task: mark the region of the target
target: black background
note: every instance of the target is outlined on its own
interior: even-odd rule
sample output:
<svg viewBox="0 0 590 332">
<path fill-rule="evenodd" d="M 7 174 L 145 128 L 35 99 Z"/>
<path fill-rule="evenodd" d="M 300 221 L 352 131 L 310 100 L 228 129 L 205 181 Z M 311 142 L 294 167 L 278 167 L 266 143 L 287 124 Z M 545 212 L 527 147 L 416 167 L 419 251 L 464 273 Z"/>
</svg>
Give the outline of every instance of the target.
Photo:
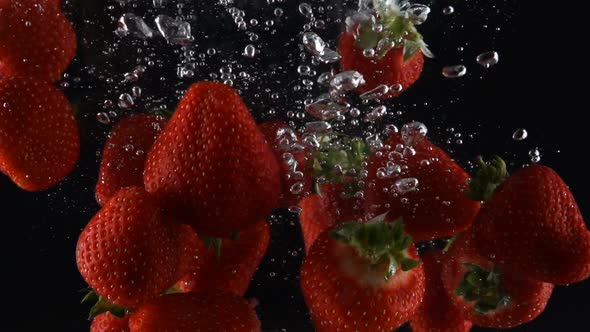
<svg viewBox="0 0 590 332">
<path fill-rule="evenodd" d="M 0 190 L 2 218 L 3 273 L 8 279 L 4 285 L 3 325 L 9 331 L 85 331 L 89 325 L 85 318 L 88 308 L 79 304 L 81 296 L 77 291 L 85 286 L 77 271 L 74 257 L 77 235 L 97 209 L 93 192 L 99 158 L 96 154 L 109 127 L 94 120 L 102 100 L 115 97 L 130 87 L 117 83 L 108 83 L 105 78 L 112 77 L 117 81 L 137 63 L 135 48 L 142 48 L 144 54 L 154 52 L 158 63 L 140 82 L 145 96 L 134 113 L 161 105 L 173 107 L 181 91 L 192 82 L 205 78 L 225 63 L 238 62 L 257 79 L 254 85 L 237 85 L 258 121 L 274 118 L 286 119 L 286 111 L 300 108 L 296 101 L 305 97 L 305 93 L 292 91 L 298 77 L 295 68 L 300 64 L 298 43 L 302 24 L 306 22 L 296 11 L 297 0 L 268 5 L 265 1 L 236 1 L 236 6 L 245 9 L 248 18 L 258 17 L 262 53 L 251 61 L 238 56 L 247 42 L 221 7 L 209 1 L 175 2 L 162 10 L 151 11 L 151 1 L 131 1 L 124 9 L 114 1 L 91 1 L 69 0 L 64 7 L 74 23 L 80 40 L 80 54 L 70 70 L 65 91 L 76 107 L 83 138 L 82 158 L 75 172 L 56 188 L 40 193 L 28 193 L 18 189 L 5 176 L 0 176 Z M 429 127 L 431 139 L 452 151 L 464 166 L 477 155 L 501 154 L 516 168 L 529 161 L 528 150 L 540 148 L 543 163 L 556 169 L 570 186 L 587 221 L 590 211 L 586 159 L 588 155 L 585 120 L 588 68 L 584 54 L 588 28 L 583 19 L 584 5 L 557 5 L 548 1 L 482 1 L 431 1 L 433 13 L 421 29 L 437 57 L 427 62 L 422 79 L 401 98 L 390 103 L 403 114 L 389 117 L 384 121 L 399 124 L 412 119 L 423 121 Z M 260 299 L 258 310 L 265 331 L 313 331 L 298 288 L 298 270 L 303 256 L 296 216 L 285 211 L 278 211 L 271 219 L 273 233 L 271 247 L 247 295 Z M 195 9 L 198 29 L 193 28 L 199 53 L 214 45 L 221 52 L 215 57 L 208 58 L 192 80 L 179 81 L 170 67 L 179 58 L 174 49 L 158 39 L 145 44 L 131 38 L 120 40 L 112 34 L 116 24 L 109 16 L 117 18 L 124 12 L 133 12 L 151 19 L 161 12 L 174 17 L 176 2 Z M 537 320 L 513 330 L 518 331 L 586 331 L 589 308 L 590 280 L 567 287 L 557 287 L 545 311 Z M 500 64 L 487 70 L 475 64 L 475 55 L 488 50 L 500 52 Z M 445 79 L 440 74 L 441 67 L 461 63 L 468 67 L 468 75 L 456 80 Z M 343 8 L 354 8 L 354 1 L 342 3 L 333 0 L 334 8 L 317 16 L 344 17 Z M 262 24 L 276 6 L 286 12 L 269 31 L 263 31 Z M 341 25 L 332 21 L 326 30 L 316 30 L 332 44 Z M 520 143 L 510 139 L 516 128 L 527 128 L 530 137 Z M 454 5 L 456 13 L 445 17 L 441 12 L 446 5 Z M 330 1 L 308 1 L 315 7 L 328 5 Z M 463 145 L 456 145 L 454 135 L 462 133 Z M 266 88 L 279 93 L 279 99 L 270 98 Z M 103 53 L 109 44 L 114 46 L 112 53 Z M 157 77 L 166 77 L 165 84 Z"/>
</svg>

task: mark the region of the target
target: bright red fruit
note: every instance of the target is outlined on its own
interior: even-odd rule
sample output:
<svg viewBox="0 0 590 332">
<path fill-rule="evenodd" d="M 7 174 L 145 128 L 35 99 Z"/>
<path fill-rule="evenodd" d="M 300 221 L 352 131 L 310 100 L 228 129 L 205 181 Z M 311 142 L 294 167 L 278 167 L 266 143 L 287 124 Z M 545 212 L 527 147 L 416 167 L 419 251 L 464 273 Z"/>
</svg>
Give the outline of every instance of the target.
<svg viewBox="0 0 590 332">
<path fill-rule="evenodd" d="M 173 284 L 177 265 L 177 250 L 168 224 L 162 222 L 160 210 L 155 201 L 140 187 L 130 187 L 121 190 L 115 194 L 99 212 L 95 215 L 82 232 L 77 245 L 76 258 L 79 271 L 90 287 L 110 302 L 125 307 L 135 307 L 158 296 Z"/>
<path fill-rule="evenodd" d="M 246 292 L 253 276 L 266 252 L 270 239 L 270 229 L 268 225 L 265 221 L 261 221 L 249 227 L 238 235 L 237 239 L 223 239 L 219 258 L 213 250 L 201 251 L 202 257 L 198 262 L 199 268 L 185 275 L 178 284 L 179 288 L 185 292 L 189 292 L 219 290 L 225 292 L 232 292 L 241 296 Z"/>
<path fill-rule="evenodd" d="M 38 79 L 20 76 L 14 76 L 0 81 L 0 170 L 11 178 L 16 185 L 28 191 L 37 191 L 47 189 L 62 180 L 71 171 L 78 160 L 80 149 L 80 141 L 78 127 L 69 102 L 62 92 L 49 83 Z"/>
<path fill-rule="evenodd" d="M 145 187 L 166 207 L 191 216 L 191 224 L 197 231 L 210 236 L 228 237 L 265 218 L 276 205 L 281 189 L 280 171 L 275 157 L 243 101 L 231 87 L 220 83 L 200 82 L 190 87 L 167 126 L 155 143 L 148 155 L 144 177 Z"/>
<path fill-rule="evenodd" d="M 99 177 L 96 189 L 96 196 L 98 203 L 102 206 L 108 201 L 110 197 L 120 189 L 125 187 L 136 186 L 143 186 L 143 174 L 147 153 L 166 124 L 166 120 L 158 116 L 143 114 L 138 114 L 122 119 L 115 127 L 110 134 L 103 151 L 99 173 Z"/>
<path fill-rule="evenodd" d="M 31 0 L 27 1 L 0 1 L 0 54 L 0 72 L 8 76 L 16 74 L 29 76 L 50 81 L 55 81 L 59 79 L 74 57 L 77 45 L 76 36 L 72 26 L 59 7 L 54 4 L 55 1 L 39 0 Z"/>
<path fill-rule="evenodd" d="M 404 154 L 404 142 L 400 134 L 394 134 L 385 142 L 393 148 L 389 150 L 383 150 L 373 154 L 369 160 L 367 184 L 365 194 L 365 210 L 375 215 L 390 211 L 392 217 L 403 217 L 406 230 L 417 242 L 430 240 L 453 235 L 470 227 L 480 207 L 480 203 L 468 199 L 464 192 L 468 185 L 467 181 L 471 177 L 442 150 L 424 138 L 413 144 L 415 153 L 407 150 Z M 401 182 L 408 179 L 414 179 L 418 181 L 416 188 L 407 188 Z M 388 175 L 389 169 L 394 170 L 398 167 L 398 171 L 392 171 Z"/>
<path fill-rule="evenodd" d="M 355 222 L 343 224 L 332 231 L 326 231 L 315 241 L 305 259 L 301 273 L 301 285 L 305 301 L 310 310 L 316 331 L 361 331 L 389 332 L 404 324 L 414 313 L 422 301 L 424 290 L 424 271 L 414 259 L 418 259 L 415 247 L 411 243 L 411 239 L 403 234 L 403 227 L 399 221 L 392 223 L 381 220 L 364 224 Z"/>
<path fill-rule="evenodd" d="M 474 240 L 481 254 L 530 278 L 557 284 L 568 284 L 586 279 L 590 274 L 590 235 L 574 198 L 568 187 L 556 172 L 545 166 L 533 165 L 518 171 L 502 183 L 489 201 L 484 204 L 473 226 Z"/>
<path fill-rule="evenodd" d="M 301 226 L 304 242 L 306 252 L 308 252 L 312 245 L 322 232 L 336 225 L 330 213 L 327 212 L 324 198 L 317 194 L 311 194 L 300 201 L 298 205 L 302 210 L 299 216 L 300 226 Z"/>
<path fill-rule="evenodd" d="M 283 208 L 287 208 L 296 205 L 298 201 L 308 193 L 312 184 L 312 180 L 309 167 L 305 156 L 305 152 L 301 151 L 300 152 L 286 151 L 282 149 L 282 145 L 291 145 L 297 143 L 299 139 L 292 129 L 288 125 L 283 122 L 277 121 L 270 121 L 258 125 L 261 131 L 270 145 L 277 159 L 280 170 L 280 174 L 282 181 L 282 191 L 279 198 L 278 207 Z"/>
<path fill-rule="evenodd" d="M 502 266 L 494 264 L 478 254 L 473 242 L 472 233 L 463 233 L 452 245 L 443 264 L 442 273 L 443 283 L 448 294 L 463 316 L 478 326 L 500 328 L 509 328 L 526 323 L 534 319 L 543 312 L 551 294 L 554 286 L 551 284 L 529 279 Z M 468 262 L 472 265 L 464 265 Z"/>
<path fill-rule="evenodd" d="M 129 332 L 129 315 L 122 318 L 117 317 L 108 312 L 107 312 L 97 316 L 93 320 L 90 328 L 90 332 Z"/>
<path fill-rule="evenodd" d="M 322 198 L 323 197 L 327 212 L 331 215 L 334 221 L 339 224 L 339 223 L 351 221 L 356 221 L 363 217 L 364 213 L 362 201 L 358 198 L 353 196 L 346 192 L 346 184 L 343 182 L 335 182 L 333 183 L 329 183 L 322 185 L 320 189 Z"/>
<path fill-rule="evenodd" d="M 160 332 L 165 331 L 188 332 L 218 332 L 222 331 L 243 332 L 260 332 L 260 323 L 255 313 L 246 300 L 233 294 L 225 293 L 186 293 L 167 295 L 141 307 L 130 316 L 130 332 Z"/>
<path fill-rule="evenodd" d="M 469 321 L 465 320 L 461 313 L 454 305 L 444 287 L 441 276 L 443 261 L 447 259 L 446 255 L 439 251 L 432 251 L 420 256 L 424 267 L 424 272 L 426 280 L 426 287 L 423 302 L 410 320 L 410 324 L 413 332 L 469 332 L 473 324 Z"/>
</svg>

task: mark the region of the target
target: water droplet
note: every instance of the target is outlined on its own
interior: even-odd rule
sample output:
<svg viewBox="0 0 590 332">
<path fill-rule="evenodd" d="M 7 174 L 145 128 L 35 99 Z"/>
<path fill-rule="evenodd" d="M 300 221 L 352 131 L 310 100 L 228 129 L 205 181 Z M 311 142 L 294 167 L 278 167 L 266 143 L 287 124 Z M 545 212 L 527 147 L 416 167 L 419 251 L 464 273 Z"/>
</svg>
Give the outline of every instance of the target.
<svg viewBox="0 0 590 332">
<path fill-rule="evenodd" d="M 391 136 L 392 134 L 396 134 L 400 131 L 399 130 L 396 125 L 391 124 L 389 124 L 385 126 L 384 133 L 387 136 Z"/>
<path fill-rule="evenodd" d="M 192 43 L 191 27 L 189 23 L 184 21 L 179 20 L 175 20 L 174 18 L 164 15 L 158 15 L 155 21 L 157 27 L 163 37 L 171 44 L 186 45 Z"/>
<path fill-rule="evenodd" d="M 366 84 L 362 74 L 356 71 L 346 71 L 338 74 L 334 76 L 334 77 L 330 83 L 331 89 L 338 94 L 342 94 L 355 89 L 360 86 Z"/>
<path fill-rule="evenodd" d="M 455 11 L 453 6 L 448 6 L 443 9 L 443 14 L 446 15 L 450 15 L 454 13 L 454 11 Z"/>
<path fill-rule="evenodd" d="M 308 18 L 312 18 L 314 16 L 313 11 L 313 10 L 310 4 L 306 3 L 301 3 L 298 7 L 299 13 Z"/>
<path fill-rule="evenodd" d="M 284 12 L 283 13 L 283 9 L 279 8 L 275 8 L 274 11 L 274 15 L 278 17 L 281 17 L 282 16 Z"/>
<path fill-rule="evenodd" d="M 371 112 L 369 112 L 365 117 L 365 121 L 373 121 L 377 120 L 381 118 L 385 115 L 387 114 L 387 107 L 383 105 L 375 107 Z"/>
<path fill-rule="evenodd" d="M 394 186 L 395 190 L 398 194 L 403 195 L 413 191 L 416 190 L 419 183 L 418 179 L 414 178 L 407 178 L 403 179 L 400 179 L 395 182 Z"/>
<path fill-rule="evenodd" d="M 119 96 L 117 104 L 120 109 L 127 110 L 132 108 L 135 106 L 135 102 L 133 98 L 130 94 L 126 93 L 124 93 Z"/>
<path fill-rule="evenodd" d="M 292 213 L 299 214 L 304 210 L 301 207 L 297 206 L 292 206 L 288 208 L 288 211 Z"/>
<path fill-rule="evenodd" d="M 322 38 L 315 33 L 311 32 L 307 32 L 303 35 L 302 40 L 302 42 L 305 48 L 312 54 L 318 56 L 324 53 L 325 49 L 325 43 Z"/>
<path fill-rule="evenodd" d="M 401 131 L 402 135 L 402 139 L 405 145 L 409 146 L 413 146 L 421 140 L 427 135 L 428 131 L 427 127 L 423 123 L 419 122 L 411 122 L 403 126 Z"/>
<path fill-rule="evenodd" d="M 331 71 L 327 72 L 325 72 L 320 75 L 317 80 L 318 83 L 325 86 L 329 86 L 334 77 L 334 73 Z"/>
<path fill-rule="evenodd" d="M 333 63 L 339 61 L 341 58 L 340 54 L 336 51 L 328 48 L 325 48 L 323 53 L 318 56 L 318 58 L 321 62 L 326 63 Z"/>
<path fill-rule="evenodd" d="M 431 11 L 430 7 L 427 6 L 422 4 L 411 4 L 405 11 L 406 15 L 411 22 L 415 25 L 419 25 L 423 23 L 427 20 L 428 16 Z"/>
<path fill-rule="evenodd" d="M 311 68 L 309 66 L 305 65 L 302 65 L 298 66 L 297 70 L 300 75 L 305 76 L 309 75 L 311 71 Z"/>
<path fill-rule="evenodd" d="M 324 121 L 312 121 L 314 122 L 309 122 L 305 124 L 306 129 L 310 132 L 313 133 L 324 133 L 330 131 L 332 127 L 328 122 Z"/>
<path fill-rule="evenodd" d="M 248 58 L 254 58 L 257 52 L 257 51 L 254 45 L 250 44 L 248 44 L 244 49 L 244 50 L 242 55 Z"/>
<path fill-rule="evenodd" d="M 528 133 L 526 129 L 522 128 L 521 128 L 519 129 L 518 129 L 513 133 L 512 138 L 516 141 L 520 141 L 524 140 L 528 137 Z"/>
<path fill-rule="evenodd" d="M 490 52 L 485 52 L 478 55 L 476 58 L 477 63 L 486 68 L 488 68 L 492 66 L 497 64 L 499 61 L 499 55 L 497 52 L 493 51 L 488 51 Z"/>
<path fill-rule="evenodd" d="M 370 58 L 375 57 L 375 50 L 372 48 L 368 48 L 363 50 L 363 55 L 366 57 Z"/>
<path fill-rule="evenodd" d="M 304 186 L 305 185 L 301 182 L 295 182 L 290 188 L 290 193 L 296 195 L 297 195 L 303 192 Z"/>
<path fill-rule="evenodd" d="M 535 148 L 531 150 L 530 149 L 529 154 L 532 163 L 537 163 L 541 160 L 541 156 L 540 152 L 538 148 Z"/>
<path fill-rule="evenodd" d="M 360 98 L 364 100 L 374 100 L 382 98 L 385 95 L 389 92 L 389 88 L 390 87 L 385 84 L 381 84 L 375 88 L 360 95 Z"/>
<path fill-rule="evenodd" d="M 99 123 L 107 125 L 110 124 L 111 121 L 107 113 L 105 112 L 99 112 L 101 113 L 97 113 L 96 118 Z"/>
<path fill-rule="evenodd" d="M 447 78 L 458 78 L 464 76 L 467 72 L 467 68 L 463 65 L 455 65 L 453 66 L 448 66 L 443 68 L 442 71 L 442 75 Z"/>
<path fill-rule="evenodd" d="M 121 16 L 118 22 L 118 26 L 115 32 L 119 37 L 124 37 L 130 35 L 140 38 L 145 39 L 153 37 L 153 31 L 145 22 L 142 17 L 140 17 L 132 13 L 126 13 Z"/>
</svg>

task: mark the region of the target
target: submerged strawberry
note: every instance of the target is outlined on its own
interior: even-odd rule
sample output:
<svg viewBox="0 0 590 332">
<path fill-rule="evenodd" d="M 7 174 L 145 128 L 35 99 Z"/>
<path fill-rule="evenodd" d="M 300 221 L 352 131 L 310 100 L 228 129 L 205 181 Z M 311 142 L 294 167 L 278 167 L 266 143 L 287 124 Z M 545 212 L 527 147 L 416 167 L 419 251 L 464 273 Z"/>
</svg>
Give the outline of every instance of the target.
<svg viewBox="0 0 590 332">
<path fill-rule="evenodd" d="M 90 328 L 90 332 L 129 332 L 129 315 L 122 318 L 117 317 L 108 312 L 107 312 L 97 316 L 93 320 Z"/>
</svg>

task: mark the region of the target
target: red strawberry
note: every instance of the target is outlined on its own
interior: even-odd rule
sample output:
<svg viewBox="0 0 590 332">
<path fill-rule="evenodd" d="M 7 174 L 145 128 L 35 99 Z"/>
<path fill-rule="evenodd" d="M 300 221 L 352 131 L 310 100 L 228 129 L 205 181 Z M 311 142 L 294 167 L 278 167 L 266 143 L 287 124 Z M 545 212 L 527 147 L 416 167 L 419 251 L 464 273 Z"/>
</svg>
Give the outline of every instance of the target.
<svg viewBox="0 0 590 332">
<path fill-rule="evenodd" d="M 14 76 L 0 81 L 0 170 L 11 178 L 13 182 L 23 189 L 30 191 L 37 191 L 47 189 L 60 181 L 71 171 L 78 160 L 80 147 L 78 127 L 69 102 L 63 94 L 48 82 L 21 76 Z"/>
<path fill-rule="evenodd" d="M 336 182 L 334 183 L 329 183 L 322 185 L 320 189 L 327 211 L 332 217 L 335 222 L 339 223 L 358 220 L 364 216 L 362 201 L 358 198 L 350 195 L 353 195 L 346 191 L 347 183 L 343 182 Z"/>
<path fill-rule="evenodd" d="M 468 186 L 469 175 L 442 150 L 424 138 L 414 143 L 412 148 L 405 146 L 406 150 L 404 153 L 404 142 L 400 134 L 394 134 L 385 142 L 393 149 L 379 151 L 372 155 L 369 162 L 367 184 L 365 194 L 365 207 L 367 211 L 376 214 L 391 211 L 393 217 L 403 217 L 407 232 L 418 242 L 452 235 L 469 228 L 479 209 L 480 203 L 470 200 L 464 195 L 464 191 Z M 411 187 L 406 187 L 405 183 L 415 180 L 419 181 L 414 191 Z"/>
<path fill-rule="evenodd" d="M 174 280 L 178 281 L 190 275 L 200 275 L 202 272 L 207 262 L 213 254 L 201 240 L 192 227 L 177 223 L 172 223 L 174 238 L 177 250 L 178 264 L 176 270 L 176 276 Z"/>
<path fill-rule="evenodd" d="M 159 134 L 165 126 L 166 120 L 157 116 L 142 114 L 138 114 L 126 118 L 120 121 L 112 131 L 108 139 L 105 144 L 99 174 L 99 179 L 96 188 L 96 197 L 98 202 L 101 206 L 105 204 L 113 194 L 122 188 L 132 186 L 143 186 L 143 173 L 148 151 L 151 147 Z"/>
<path fill-rule="evenodd" d="M 356 222 L 347 223 L 337 227 L 334 231 L 326 231 L 316 240 L 304 261 L 301 273 L 301 285 L 305 301 L 309 307 L 316 331 L 392 331 L 407 321 L 421 303 L 424 291 L 424 271 L 414 259 L 418 259 L 415 248 L 411 243 L 411 238 L 404 234 L 401 220 L 390 224 L 381 217 L 365 224 Z"/>
<path fill-rule="evenodd" d="M 129 315 L 122 318 L 117 317 L 108 312 L 107 312 L 97 316 L 93 320 L 90 328 L 90 332 L 129 332 Z"/>
<path fill-rule="evenodd" d="M 189 332 L 215 332 L 224 331 L 247 332 L 260 332 L 260 323 L 254 311 L 245 299 L 229 293 L 187 293 L 167 295 L 141 307 L 130 316 L 130 332 L 161 332 L 166 331 Z"/>
<path fill-rule="evenodd" d="M 282 149 L 282 145 L 290 146 L 297 143 L 299 139 L 289 126 L 283 122 L 277 121 L 271 121 L 258 125 L 261 131 L 270 145 L 278 161 L 282 183 L 282 191 L 279 198 L 278 208 L 287 208 L 296 205 L 298 201 L 310 191 L 312 180 L 309 167 L 303 151 L 298 152 L 286 151 Z"/>
<path fill-rule="evenodd" d="M 221 83 L 201 82 L 190 87 L 167 126 L 155 143 L 148 155 L 144 177 L 144 181 L 147 191 L 154 194 L 167 208 L 176 208 L 178 212 L 190 215 L 191 224 L 198 232 L 212 236 L 229 237 L 259 220 L 264 219 L 276 205 L 281 188 L 278 164 L 275 157 L 244 103 L 232 88 Z"/>
<path fill-rule="evenodd" d="M 60 8 L 53 3 L 46 0 L 31 0 L 27 1 L 0 1 L 0 54 L 0 72 L 7 76 L 17 74 L 29 76 L 51 81 L 58 80 L 75 56 L 77 44 L 76 36 L 71 24 L 62 12 Z"/>
<path fill-rule="evenodd" d="M 417 332 L 466 332 L 471 330 L 472 323 L 464 319 L 460 312 L 455 306 L 444 288 L 441 276 L 442 266 L 442 262 L 448 258 L 442 252 L 432 251 L 420 256 L 423 263 L 426 280 L 426 287 L 423 302 L 410 320 L 412 331 Z"/>
<path fill-rule="evenodd" d="M 76 257 L 78 268 L 85 281 L 100 295 L 106 298 L 109 302 L 126 307 L 135 307 L 159 295 L 174 283 L 176 260 L 176 252 L 170 228 L 162 220 L 160 211 L 155 200 L 140 187 L 130 187 L 118 191 L 92 219 L 81 234 L 77 244 Z"/>
<path fill-rule="evenodd" d="M 200 291 L 217 290 L 234 293 L 241 296 L 246 292 L 253 276 L 266 252 L 270 239 L 270 230 L 268 224 L 264 221 L 260 221 L 242 232 L 238 236 L 236 240 L 228 239 L 223 239 L 219 258 L 212 249 L 204 253 L 204 262 L 200 264 L 199 270 L 185 275 L 178 284 L 180 289 L 185 292 L 193 292 Z"/>
<path fill-rule="evenodd" d="M 553 290 L 553 285 L 529 279 L 502 266 L 498 265 L 494 266 L 492 262 L 479 255 L 474 245 L 471 233 L 464 233 L 453 244 L 448 254 L 449 258 L 443 263 L 442 274 L 443 283 L 448 294 L 464 317 L 480 327 L 509 328 L 529 322 L 542 313 Z"/>
<path fill-rule="evenodd" d="M 503 182 L 490 199 L 482 207 L 473 226 L 474 239 L 481 254 L 496 262 L 507 266 L 523 275 L 534 279 L 557 284 L 568 284 L 586 279 L 590 274 L 590 235 L 572 193 L 557 173 L 545 166 L 533 165 L 520 170 Z"/>
<path fill-rule="evenodd" d="M 299 216 L 299 219 L 302 231 L 306 252 L 308 252 L 312 245 L 322 232 L 336 225 L 336 224 L 331 215 L 327 211 L 323 197 L 317 194 L 311 194 L 300 201 L 298 205 L 302 210 Z"/>
</svg>

